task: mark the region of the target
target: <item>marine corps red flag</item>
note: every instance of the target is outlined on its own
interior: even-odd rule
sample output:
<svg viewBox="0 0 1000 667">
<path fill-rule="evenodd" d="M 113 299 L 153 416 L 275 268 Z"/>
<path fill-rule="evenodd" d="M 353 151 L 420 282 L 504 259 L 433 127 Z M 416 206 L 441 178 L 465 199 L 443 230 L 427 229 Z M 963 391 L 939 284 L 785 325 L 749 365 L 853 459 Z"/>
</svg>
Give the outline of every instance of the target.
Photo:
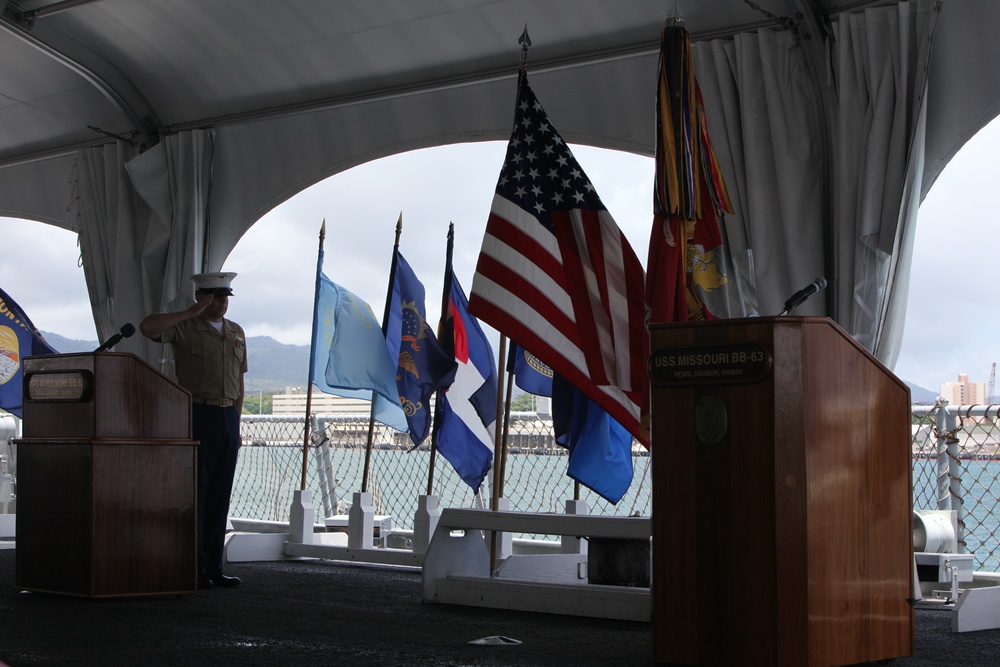
<svg viewBox="0 0 1000 667">
<path fill-rule="evenodd" d="M 728 317 L 728 302 L 722 286 L 727 282 L 725 257 L 718 217 L 733 210 L 709 138 L 703 102 L 695 79 L 688 31 L 680 26 L 667 26 L 662 33 L 657 97 L 656 172 L 654 191 L 654 216 L 647 260 L 646 293 L 651 322 L 680 321 Z"/>
</svg>

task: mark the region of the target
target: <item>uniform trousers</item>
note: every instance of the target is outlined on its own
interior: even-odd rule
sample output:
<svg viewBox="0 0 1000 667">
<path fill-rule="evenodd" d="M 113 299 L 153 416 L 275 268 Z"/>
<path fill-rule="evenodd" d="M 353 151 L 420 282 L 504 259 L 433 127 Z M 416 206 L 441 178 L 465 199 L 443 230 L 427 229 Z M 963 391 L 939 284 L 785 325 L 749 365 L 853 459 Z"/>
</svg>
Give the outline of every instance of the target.
<svg viewBox="0 0 1000 667">
<path fill-rule="evenodd" d="M 236 407 L 218 407 L 194 403 L 192 407 L 193 438 L 199 441 L 198 456 L 198 500 L 197 504 L 198 552 L 199 575 L 213 577 L 223 574 L 223 551 L 232 489 L 241 441 L 240 436 L 240 416 Z"/>
</svg>

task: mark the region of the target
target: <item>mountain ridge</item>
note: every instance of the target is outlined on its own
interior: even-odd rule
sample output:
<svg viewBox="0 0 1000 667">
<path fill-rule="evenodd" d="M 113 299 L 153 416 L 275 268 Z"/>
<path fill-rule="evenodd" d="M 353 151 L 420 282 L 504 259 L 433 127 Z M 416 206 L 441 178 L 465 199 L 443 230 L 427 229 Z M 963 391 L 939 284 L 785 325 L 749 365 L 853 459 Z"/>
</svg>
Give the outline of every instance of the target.
<svg viewBox="0 0 1000 667">
<path fill-rule="evenodd" d="M 248 393 L 283 393 L 288 386 L 304 387 L 307 381 L 309 368 L 309 345 L 284 344 L 268 336 L 254 336 L 247 339 L 249 370 L 245 379 L 245 388 Z M 55 333 L 42 331 L 42 334 L 50 345 L 61 353 L 93 352 L 99 345 L 98 341 L 87 341 L 67 338 Z"/>
</svg>

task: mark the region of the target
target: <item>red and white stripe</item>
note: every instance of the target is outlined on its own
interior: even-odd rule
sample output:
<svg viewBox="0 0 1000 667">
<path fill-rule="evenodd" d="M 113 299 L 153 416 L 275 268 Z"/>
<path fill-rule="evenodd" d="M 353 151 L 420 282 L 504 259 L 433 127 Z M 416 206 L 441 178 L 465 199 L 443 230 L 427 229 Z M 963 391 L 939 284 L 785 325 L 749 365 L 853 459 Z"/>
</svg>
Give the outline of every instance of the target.
<svg viewBox="0 0 1000 667">
<path fill-rule="evenodd" d="M 500 330 L 580 389 L 637 437 L 645 442 L 639 423 L 648 402 L 648 382 L 645 366 L 649 348 L 645 325 L 644 273 L 638 258 L 607 210 L 573 209 L 550 214 L 554 233 L 521 207 L 497 193 L 494 198 L 470 297 L 470 312 Z"/>
</svg>

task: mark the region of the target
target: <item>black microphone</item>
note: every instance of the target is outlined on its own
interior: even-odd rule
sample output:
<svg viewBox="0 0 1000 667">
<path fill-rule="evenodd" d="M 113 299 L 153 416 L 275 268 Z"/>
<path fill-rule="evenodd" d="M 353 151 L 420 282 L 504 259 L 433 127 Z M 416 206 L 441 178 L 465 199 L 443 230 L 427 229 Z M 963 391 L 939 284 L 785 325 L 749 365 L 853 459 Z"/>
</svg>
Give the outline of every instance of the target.
<svg viewBox="0 0 1000 667">
<path fill-rule="evenodd" d="M 785 302 L 784 309 L 778 316 L 785 315 L 793 309 L 800 305 L 812 295 L 824 289 L 827 285 L 827 280 L 822 276 L 818 276 L 811 284 L 797 292 Z"/>
<path fill-rule="evenodd" d="M 105 351 L 109 349 L 125 338 L 131 337 L 136 331 L 135 327 L 130 323 L 126 323 L 121 327 L 120 331 L 111 337 L 95 350 L 95 353 Z"/>
</svg>

